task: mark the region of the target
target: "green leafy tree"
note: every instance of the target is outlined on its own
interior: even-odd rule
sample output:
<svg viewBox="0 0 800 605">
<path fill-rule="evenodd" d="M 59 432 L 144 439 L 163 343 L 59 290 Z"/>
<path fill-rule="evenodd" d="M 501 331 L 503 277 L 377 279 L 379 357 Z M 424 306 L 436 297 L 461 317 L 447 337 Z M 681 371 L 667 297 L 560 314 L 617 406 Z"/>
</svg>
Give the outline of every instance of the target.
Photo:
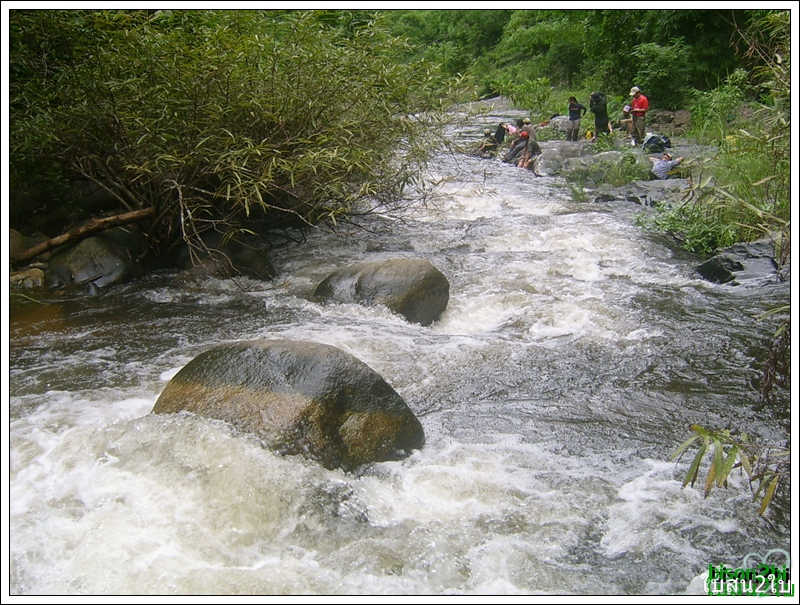
<svg viewBox="0 0 800 605">
<path fill-rule="evenodd" d="M 742 65 L 743 58 L 736 31 L 770 12 L 765 10 L 700 9 L 696 10 L 664 9 L 647 10 L 585 9 L 569 10 L 536 9 L 511 11 L 427 10 L 382 11 L 381 17 L 391 24 L 392 31 L 408 38 L 414 48 L 405 56 L 408 61 L 420 56 L 442 65 L 446 73 L 467 75 L 480 95 L 499 93 L 498 84 L 511 80 L 546 78 L 554 85 L 571 89 L 604 90 L 611 96 L 625 96 L 632 85 L 637 84 L 651 97 L 655 107 L 674 108 L 680 105 L 687 89 L 708 90 L 718 85 L 720 79 Z"/>
<path fill-rule="evenodd" d="M 473 66 L 475 60 L 493 48 L 501 38 L 505 26 L 513 11 L 505 10 L 401 10 L 384 12 L 380 15 L 389 25 L 393 34 L 407 38 L 416 49 L 408 58 L 412 59 L 421 56 L 440 64 L 445 72 L 451 75 L 464 74 Z"/>
<path fill-rule="evenodd" d="M 739 68 L 727 77 L 721 85 L 711 91 L 693 91 L 693 101 L 691 106 L 693 135 L 702 140 L 724 143 L 727 135 L 738 127 L 745 125 L 740 123 L 742 115 L 742 109 L 748 97 L 748 91 L 752 89 L 749 81 L 750 75 L 746 70 Z"/>
<path fill-rule="evenodd" d="M 269 229 L 286 225 L 310 225 L 347 218 L 376 206 L 398 203 L 440 141 L 436 135 L 443 82 L 435 68 L 422 60 L 404 65 L 396 59 L 406 48 L 370 21 L 355 18 L 326 24 L 330 15 L 293 11 L 11 11 L 11 161 L 16 180 L 40 178 L 34 168 L 44 163 L 71 179 L 89 179 L 108 191 L 125 211 L 153 207 L 156 217 L 148 231 L 153 250 L 162 251 L 180 238 L 197 246 L 203 230 Z"/>
<path fill-rule="evenodd" d="M 681 40 L 675 40 L 668 44 L 643 43 L 636 46 L 633 50 L 634 63 L 637 67 L 633 75 L 633 82 L 643 90 L 647 92 L 649 102 L 655 106 L 672 110 L 682 107 L 688 94 L 691 71 L 691 49 Z"/>
<path fill-rule="evenodd" d="M 611 10 L 600 9 L 590 11 L 585 21 L 585 77 L 590 87 L 623 95 L 635 83 L 647 94 L 654 92 L 636 80 L 640 77 L 653 77 L 658 91 L 656 101 L 664 88 L 659 83 L 665 70 L 674 69 L 680 77 L 677 81 L 681 88 L 688 86 L 704 90 L 717 85 L 720 73 L 729 73 L 742 64 L 734 42 L 738 25 L 749 23 L 753 11 L 732 10 Z M 674 48 L 675 40 L 681 40 L 681 48 Z M 659 65 L 651 66 L 651 61 L 658 61 Z M 665 101 L 671 102 L 667 94 Z M 680 56 L 674 54 L 675 49 Z"/>
<path fill-rule="evenodd" d="M 534 10 L 515 11 L 505 27 L 502 39 L 490 54 L 491 60 L 501 67 L 533 61 L 537 63 L 540 70 L 540 76 L 546 76 L 555 82 L 569 86 L 577 73 L 583 60 L 584 26 L 583 21 L 586 11 Z"/>
<path fill-rule="evenodd" d="M 549 116 L 552 105 L 553 88 L 547 78 L 520 75 L 520 71 L 515 71 L 517 75 L 500 74 L 492 86 L 496 93 L 509 97 L 517 107 L 526 109 L 534 119 L 538 120 Z"/>
</svg>

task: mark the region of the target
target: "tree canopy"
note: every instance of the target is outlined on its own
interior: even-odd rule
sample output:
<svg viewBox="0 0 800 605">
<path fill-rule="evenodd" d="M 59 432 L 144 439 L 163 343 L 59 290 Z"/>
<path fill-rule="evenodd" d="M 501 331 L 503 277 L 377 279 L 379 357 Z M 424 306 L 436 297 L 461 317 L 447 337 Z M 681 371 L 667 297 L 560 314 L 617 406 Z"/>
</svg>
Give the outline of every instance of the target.
<svg viewBox="0 0 800 605">
<path fill-rule="evenodd" d="M 625 95 L 634 83 L 647 90 L 655 106 L 674 109 L 684 103 L 690 89 L 707 90 L 715 87 L 742 62 L 737 31 L 763 16 L 768 11 L 722 9 L 682 10 L 669 9 L 639 10 L 596 9 L 549 10 L 436 11 L 390 11 L 383 17 L 392 24 L 393 33 L 408 36 L 411 41 L 424 47 L 423 56 L 440 62 L 451 73 L 467 74 L 472 78 L 481 94 L 505 94 L 502 84 L 517 79 L 544 78 L 555 86 L 604 90 L 611 95 Z"/>
</svg>

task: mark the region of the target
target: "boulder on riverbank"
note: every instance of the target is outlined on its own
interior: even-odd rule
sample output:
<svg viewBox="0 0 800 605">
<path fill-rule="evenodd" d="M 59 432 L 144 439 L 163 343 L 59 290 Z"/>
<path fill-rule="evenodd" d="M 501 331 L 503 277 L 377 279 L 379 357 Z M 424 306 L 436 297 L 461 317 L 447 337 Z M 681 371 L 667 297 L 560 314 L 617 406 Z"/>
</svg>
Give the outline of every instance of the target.
<svg viewBox="0 0 800 605">
<path fill-rule="evenodd" d="M 180 269 L 224 279 L 240 275 L 259 280 L 272 280 L 277 273 L 269 259 L 269 242 L 264 238 L 254 235 L 239 233 L 232 235 L 214 230 L 210 230 L 201 236 L 202 243 L 191 248 L 185 243 L 181 246 L 176 263 Z"/>
<path fill-rule="evenodd" d="M 445 276 L 429 261 L 421 259 L 391 259 L 382 261 L 358 263 L 336 270 L 317 286 L 314 295 L 317 299 L 341 303 L 382 304 L 404 317 L 410 322 L 429 325 L 438 319 L 446 309 L 449 299 L 449 283 Z"/>
<path fill-rule="evenodd" d="M 139 260 L 145 253 L 146 245 L 144 235 L 120 226 L 87 238 L 52 253 L 45 272 L 45 281 L 50 288 L 57 288 L 74 284 L 90 284 L 98 289 L 120 283 L 143 274 L 143 269 Z"/>
<path fill-rule="evenodd" d="M 255 435 L 268 448 L 283 454 L 299 454 L 317 461 L 327 468 L 353 469 L 367 463 L 399 459 L 424 446 L 425 438 L 421 424 L 403 400 L 383 378 L 361 361 L 335 347 L 311 342 L 281 340 L 263 341 L 241 342 L 219 346 L 198 356 L 173 377 L 155 404 L 152 413 L 161 414 L 185 411 L 228 422 L 240 430 Z"/>
<path fill-rule="evenodd" d="M 706 280 L 721 284 L 762 286 L 788 279 L 790 269 L 788 263 L 781 265 L 775 258 L 775 242 L 768 238 L 752 242 L 736 244 L 723 250 L 697 267 L 697 271 Z"/>
<path fill-rule="evenodd" d="M 664 180 L 654 180 L 648 181 L 638 180 L 619 187 L 601 187 L 592 199 L 596 202 L 626 201 L 644 206 L 653 207 L 665 201 L 680 199 L 681 194 L 691 186 L 690 182 L 683 178 L 671 178 Z"/>
<path fill-rule="evenodd" d="M 49 238 L 40 232 L 27 236 L 13 229 L 10 230 L 10 258 L 12 262 L 12 274 L 11 285 L 16 288 L 35 289 L 44 287 L 55 288 L 78 286 L 94 292 L 101 288 L 121 283 L 144 274 L 142 262 L 148 248 L 145 235 L 127 226 L 117 226 L 100 231 L 89 237 L 79 233 L 82 229 L 91 234 L 93 222 L 102 222 L 105 218 L 78 224 L 73 230 L 55 238 Z M 19 265 L 14 272 L 14 265 Z"/>
</svg>

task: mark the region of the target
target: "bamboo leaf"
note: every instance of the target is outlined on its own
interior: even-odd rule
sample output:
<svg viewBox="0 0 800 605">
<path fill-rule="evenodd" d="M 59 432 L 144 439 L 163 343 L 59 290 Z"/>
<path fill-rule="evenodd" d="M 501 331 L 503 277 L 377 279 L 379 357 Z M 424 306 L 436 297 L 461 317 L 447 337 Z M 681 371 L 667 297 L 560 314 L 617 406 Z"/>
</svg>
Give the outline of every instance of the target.
<svg viewBox="0 0 800 605">
<path fill-rule="evenodd" d="M 731 471 L 736 460 L 739 450 L 735 444 L 731 446 L 731 447 L 718 473 L 719 477 L 718 481 L 718 485 L 721 485 L 727 482 L 727 478 Z"/>
<path fill-rule="evenodd" d="M 710 465 L 704 488 L 704 493 L 706 498 L 712 490 L 715 478 L 716 466 L 716 456 L 714 456 Z"/>
<path fill-rule="evenodd" d="M 758 486 L 756 490 L 753 495 L 753 499 L 754 503 L 756 501 L 763 490 L 767 482 L 766 478 L 762 476 Z"/>
<path fill-rule="evenodd" d="M 739 460 L 742 466 L 750 479 L 752 480 L 753 476 L 752 470 L 751 463 L 748 453 L 740 450 L 739 455 Z"/>
<path fill-rule="evenodd" d="M 780 476 L 776 475 L 769 484 L 769 486 L 766 491 L 759 510 L 759 515 L 763 515 L 765 511 L 773 497 L 777 487 L 779 480 Z"/>
<path fill-rule="evenodd" d="M 787 457 L 791 455 L 791 451 L 789 450 L 782 450 L 780 451 L 774 452 L 769 454 L 770 459 L 771 458 L 778 458 Z"/>
<path fill-rule="evenodd" d="M 679 460 L 682 455 L 686 450 L 692 444 L 699 439 L 698 435 L 691 437 L 682 443 L 676 451 L 671 455 L 670 461 L 674 461 Z"/>
<path fill-rule="evenodd" d="M 683 488 L 689 483 L 693 487 L 696 480 L 700 463 L 706 451 L 707 447 L 705 443 L 701 445 L 699 450 L 690 466 L 683 484 Z"/>
<path fill-rule="evenodd" d="M 752 183 L 752 186 L 756 186 L 761 185 L 772 180 L 776 179 L 777 177 L 773 175 L 760 180 L 756 182 Z"/>
<path fill-rule="evenodd" d="M 717 486 L 721 486 L 724 479 L 722 475 L 723 461 L 723 447 L 719 439 L 714 438 L 714 458 L 713 462 L 714 476 Z"/>
</svg>

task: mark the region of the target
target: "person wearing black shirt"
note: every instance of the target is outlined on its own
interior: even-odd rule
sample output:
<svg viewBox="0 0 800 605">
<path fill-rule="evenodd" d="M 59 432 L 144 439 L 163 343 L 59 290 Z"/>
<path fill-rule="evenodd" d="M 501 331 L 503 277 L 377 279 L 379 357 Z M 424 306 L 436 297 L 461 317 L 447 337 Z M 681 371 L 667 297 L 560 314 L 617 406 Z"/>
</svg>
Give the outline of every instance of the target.
<svg viewBox="0 0 800 605">
<path fill-rule="evenodd" d="M 569 121 L 567 124 L 567 141 L 577 141 L 579 136 L 581 119 L 587 111 L 586 107 L 577 101 L 576 97 L 572 96 L 569 99 L 568 111 L 569 109 Z"/>
<path fill-rule="evenodd" d="M 593 92 L 590 97 L 590 103 L 589 107 L 595 118 L 595 127 L 594 140 L 601 134 L 611 134 L 611 129 L 607 109 L 607 101 L 606 94 L 602 92 Z"/>
</svg>

